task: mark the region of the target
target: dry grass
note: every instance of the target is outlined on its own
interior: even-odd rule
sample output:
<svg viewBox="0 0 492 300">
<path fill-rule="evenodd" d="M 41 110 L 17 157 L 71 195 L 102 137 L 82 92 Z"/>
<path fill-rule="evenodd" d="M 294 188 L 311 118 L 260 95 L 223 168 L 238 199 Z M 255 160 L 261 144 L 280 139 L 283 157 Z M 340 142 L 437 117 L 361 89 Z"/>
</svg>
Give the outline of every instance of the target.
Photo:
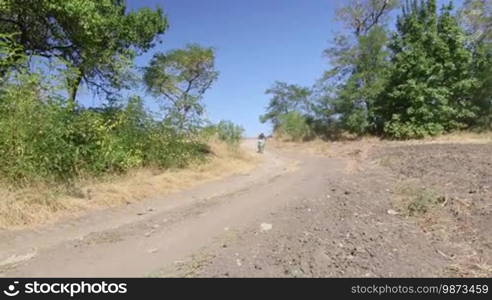
<svg viewBox="0 0 492 300">
<path fill-rule="evenodd" d="M 342 155 L 352 155 L 361 148 L 367 148 L 373 145 L 383 143 L 381 140 L 375 137 L 365 137 L 355 140 L 333 141 L 325 141 L 320 139 L 304 142 L 291 142 L 278 140 L 274 140 L 269 143 L 280 149 L 297 150 L 313 154 L 335 157 Z"/>
<path fill-rule="evenodd" d="M 350 173 L 360 171 L 361 166 L 361 162 L 369 156 L 370 152 L 380 147 L 386 147 L 412 145 L 427 144 L 447 144 L 451 143 L 468 144 L 481 144 L 492 143 L 492 132 L 479 133 L 467 132 L 457 132 L 455 133 L 418 140 L 398 141 L 383 140 L 377 137 L 367 136 L 359 138 L 345 138 L 339 141 L 326 141 L 319 139 L 306 142 L 291 142 L 280 139 L 274 139 L 269 143 L 278 149 L 289 150 L 294 150 L 304 152 L 315 155 L 321 155 L 331 157 L 335 157 L 347 159 L 347 165 L 346 170 Z"/>
<path fill-rule="evenodd" d="M 477 133 L 462 131 L 434 137 L 430 137 L 423 139 L 415 140 L 397 141 L 385 140 L 372 136 L 366 136 L 358 138 L 351 137 L 351 138 L 346 137 L 338 141 L 326 141 L 319 139 L 315 139 L 311 141 L 303 142 L 293 142 L 280 139 L 273 139 L 270 143 L 277 146 L 285 147 L 289 149 L 293 149 L 307 151 L 314 154 L 337 155 L 337 154 L 344 153 L 358 147 L 365 147 L 373 145 L 406 145 L 421 144 L 444 143 L 476 143 L 481 144 L 488 143 L 492 143 L 492 132 Z"/>
<path fill-rule="evenodd" d="M 492 270 L 490 259 L 480 246 L 475 243 L 479 238 L 476 234 L 478 230 L 472 221 L 472 201 L 468 199 L 463 199 L 448 196 L 445 192 L 439 192 L 437 186 L 435 189 L 423 188 L 420 179 L 408 179 L 399 183 L 395 187 L 396 194 L 393 199 L 393 206 L 399 215 L 406 218 L 410 218 L 427 234 L 431 234 L 434 241 L 439 241 L 436 245 L 436 252 L 448 260 L 449 264 L 442 275 L 448 277 L 490 277 Z"/>
<path fill-rule="evenodd" d="M 80 180 L 69 186 L 53 186 L 43 185 L 33 186 L 19 190 L 0 188 L 0 229 L 17 229 L 51 223 L 61 218 L 77 216 L 85 211 L 116 206 L 142 200 L 150 197 L 164 195 L 210 181 L 219 179 L 232 174 L 247 173 L 256 166 L 257 158 L 239 149 L 234 149 L 221 142 L 210 142 L 213 154 L 206 163 L 194 164 L 185 169 L 167 170 L 166 171 L 146 169 L 135 170 L 123 176 L 117 176 L 87 180 Z"/>
<path fill-rule="evenodd" d="M 276 148 L 284 150 L 292 150 L 304 152 L 313 155 L 320 155 L 330 157 L 342 158 L 346 160 L 346 166 L 345 171 L 348 173 L 360 172 L 362 163 L 369 155 L 370 152 L 374 147 L 379 146 L 386 142 L 374 137 L 365 137 L 355 140 L 349 140 L 329 142 L 318 139 L 306 142 L 299 143 L 293 142 L 288 142 L 277 140 L 270 142 Z"/>
<path fill-rule="evenodd" d="M 419 140 L 415 140 L 399 142 L 394 142 L 394 143 L 417 144 L 442 143 L 477 144 L 483 144 L 492 142 L 492 132 L 477 133 L 464 131 L 462 132 L 457 132 L 443 135 L 435 137 L 430 137 L 425 139 Z"/>
</svg>

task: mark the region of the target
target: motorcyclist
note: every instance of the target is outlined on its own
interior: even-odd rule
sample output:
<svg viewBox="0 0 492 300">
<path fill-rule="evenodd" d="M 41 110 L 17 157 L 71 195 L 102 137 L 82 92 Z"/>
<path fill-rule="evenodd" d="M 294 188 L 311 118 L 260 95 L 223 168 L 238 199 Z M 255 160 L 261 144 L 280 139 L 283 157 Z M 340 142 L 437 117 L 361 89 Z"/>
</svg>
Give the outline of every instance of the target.
<svg viewBox="0 0 492 300">
<path fill-rule="evenodd" d="M 258 153 L 263 153 L 265 146 L 266 142 L 266 138 L 264 134 L 262 133 L 261 133 L 258 138 Z"/>
</svg>

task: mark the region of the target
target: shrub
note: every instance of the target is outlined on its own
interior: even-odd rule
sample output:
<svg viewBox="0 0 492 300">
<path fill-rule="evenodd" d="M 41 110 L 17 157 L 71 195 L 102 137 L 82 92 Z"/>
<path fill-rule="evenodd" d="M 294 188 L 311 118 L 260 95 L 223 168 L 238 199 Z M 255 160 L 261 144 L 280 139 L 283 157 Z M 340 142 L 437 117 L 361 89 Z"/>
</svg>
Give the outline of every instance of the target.
<svg viewBox="0 0 492 300">
<path fill-rule="evenodd" d="M 55 99 L 49 99 L 42 101 L 39 97 L 39 84 L 37 76 L 21 76 L 19 84 L 8 85 L 3 88 L 0 101 L 0 171 L 5 178 L 12 181 L 28 179 L 58 177 L 64 174 L 73 173 L 77 165 L 75 160 L 78 153 L 72 149 L 68 139 L 71 128 L 66 126 L 69 121 L 69 115 L 59 101 Z"/>
<path fill-rule="evenodd" d="M 444 133 L 444 127 L 437 123 L 430 123 L 420 124 L 412 122 L 402 122 L 394 117 L 392 121 L 386 123 L 384 129 L 386 135 L 392 138 L 399 139 L 419 139 L 424 138 L 430 136 L 435 136 Z"/>
<path fill-rule="evenodd" d="M 183 167 L 194 161 L 202 160 L 209 151 L 207 146 L 184 135 L 177 134 L 174 130 L 151 118 L 144 110 L 142 100 L 137 97 L 132 97 L 125 106 L 100 109 L 70 109 L 62 98 L 51 96 L 46 97 L 39 79 L 36 75 L 20 75 L 16 81 L 3 85 L 0 94 L 0 174 L 5 180 L 15 184 L 26 184 L 36 181 L 66 181 L 74 177 L 86 175 L 93 176 L 125 172 L 132 168 L 148 166 L 163 168 Z M 55 95 L 54 91 L 49 91 L 47 95 Z"/>
<path fill-rule="evenodd" d="M 344 127 L 351 133 L 353 133 L 357 135 L 362 135 L 367 132 L 370 125 L 368 121 L 367 114 L 366 110 L 360 109 L 355 109 L 349 114 L 348 114 L 344 120 Z"/>
<path fill-rule="evenodd" d="M 218 139 L 225 142 L 229 144 L 233 144 L 235 145 L 239 143 L 243 134 L 244 130 L 241 126 L 237 125 L 230 121 L 221 121 L 217 124 L 216 128 Z"/>
<path fill-rule="evenodd" d="M 312 137 L 312 131 L 306 119 L 303 115 L 298 112 L 290 112 L 279 117 L 279 122 L 276 132 L 281 136 L 293 141 L 300 141 L 308 139 Z"/>
</svg>

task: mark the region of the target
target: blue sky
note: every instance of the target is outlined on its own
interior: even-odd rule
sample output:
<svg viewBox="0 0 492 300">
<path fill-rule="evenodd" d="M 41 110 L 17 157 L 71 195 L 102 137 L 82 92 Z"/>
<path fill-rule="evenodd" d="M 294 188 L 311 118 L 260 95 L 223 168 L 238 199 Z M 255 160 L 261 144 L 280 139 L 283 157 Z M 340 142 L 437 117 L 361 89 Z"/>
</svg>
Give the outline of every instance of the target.
<svg viewBox="0 0 492 300">
<path fill-rule="evenodd" d="M 259 116 L 263 114 L 269 98 L 263 93 L 276 80 L 305 85 L 311 85 L 327 67 L 327 62 L 322 57 L 322 50 L 328 47 L 328 43 L 335 28 L 333 18 L 335 7 L 344 1 L 314 0 L 188 0 L 127 0 L 130 9 L 161 6 L 164 10 L 171 26 L 162 37 L 162 43 L 136 60 L 137 65 L 145 66 L 154 53 L 182 47 L 189 43 L 197 43 L 203 46 L 214 47 L 216 52 L 216 67 L 220 73 L 219 79 L 205 95 L 204 100 L 207 110 L 208 118 L 213 121 L 230 120 L 245 127 L 247 137 L 270 131 L 270 125 L 259 123 Z M 155 99 L 145 93 L 143 88 L 131 92 L 144 96 L 148 107 L 154 110 L 157 106 Z M 99 101 L 86 91 L 80 96 L 84 105 L 97 105 Z"/>
<path fill-rule="evenodd" d="M 335 33 L 341 29 L 334 19 L 335 10 L 346 1 L 338 0 L 156 0 L 127 0 L 130 9 L 162 7 L 167 15 L 170 27 L 162 37 L 162 43 L 136 60 L 137 66 L 145 66 L 154 53 L 182 47 L 189 43 L 197 43 L 203 46 L 214 47 L 216 52 L 216 66 L 220 74 L 219 79 L 205 95 L 204 100 L 207 110 L 207 116 L 211 121 L 230 120 L 246 128 L 245 136 L 254 136 L 262 132 L 270 132 L 270 125 L 259 123 L 259 116 L 263 114 L 269 98 L 264 92 L 277 80 L 309 86 L 315 82 L 328 67 L 327 60 L 322 57 L 322 51 L 327 48 Z M 145 93 L 144 89 L 140 88 L 130 92 L 144 96 L 148 109 L 155 110 L 158 106 L 155 99 Z M 98 105 L 99 101 L 86 91 L 81 96 L 83 105 Z"/>
</svg>

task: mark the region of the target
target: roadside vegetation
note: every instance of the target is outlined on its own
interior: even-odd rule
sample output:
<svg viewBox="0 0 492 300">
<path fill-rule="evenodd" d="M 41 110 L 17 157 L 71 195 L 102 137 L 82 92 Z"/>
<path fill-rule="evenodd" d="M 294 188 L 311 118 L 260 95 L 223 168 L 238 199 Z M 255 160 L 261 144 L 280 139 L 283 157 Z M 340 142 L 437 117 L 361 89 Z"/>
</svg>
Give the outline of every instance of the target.
<svg viewBox="0 0 492 300">
<path fill-rule="evenodd" d="M 168 28 L 167 18 L 161 9 L 142 9 L 129 11 L 123 1 L 104 0 L 100 1 L 60 0 L 22 1 L 0 0 L 0 183 L 3 197 L 0 209 L 0 225 L 29 224 L 32 220 L 29 211 L 42 209 L 42 205 L 53 211 L 68 209 L 69 203 L 59 203 L 56 199 L 69 195 L 89 197 L 79 190 L 82 182 L 103 181 L 140 170 L 151 170 L 155 173 L 200 165 L 223 155 L 225 159 L 244 159 L 236 148 L 241 138 L 242 128 L 230 122 L 211 124 L 204 118 L 203 96 L 218 78 L 213 49 L 195 44 L 183 48 L 155 54 L 149 65 L 141 71 L 134 64 L 134 58 L 154 48 Z M 131 94 L 132 89 L 144 85 L 162 108 L 159 112 L 147 111 L 143 98 Z M 94 108 L 80 104 L 81 90 L 89 91 L 104 101 Z M 26 202 L 25 191 L 38 195 Z M 221 151 L 221 144 L 227 145 L 231 155 Z"/>
<path fill-rule="evenodd" d="M 422 138 L 460 131 L 487 131 L 491 129 L 492 109 L 491 71 L 492 67 L 492 7 L 490 1 L 465 0 L 462 7 L 455 7 L 451 2 L 439 8 L 434 0 L 416 1 L 400 1 L 392 0 L 362 1 L 354 0 L 338 10 L 337 16 L 346 30 L 335 37 L 330 48 L 323 51 L 331 66 L 311 88 L 277 81 L 266 93 L 272 95 L 267 111 L 260 119 L 264 122 L 271 122 L 277 134 L 292 140 L 303 140 L 315 137 L 336 139 L 347 133 L 353 136 L 374 135 L 390 139 L 409 139 Z"/>
</svg>

